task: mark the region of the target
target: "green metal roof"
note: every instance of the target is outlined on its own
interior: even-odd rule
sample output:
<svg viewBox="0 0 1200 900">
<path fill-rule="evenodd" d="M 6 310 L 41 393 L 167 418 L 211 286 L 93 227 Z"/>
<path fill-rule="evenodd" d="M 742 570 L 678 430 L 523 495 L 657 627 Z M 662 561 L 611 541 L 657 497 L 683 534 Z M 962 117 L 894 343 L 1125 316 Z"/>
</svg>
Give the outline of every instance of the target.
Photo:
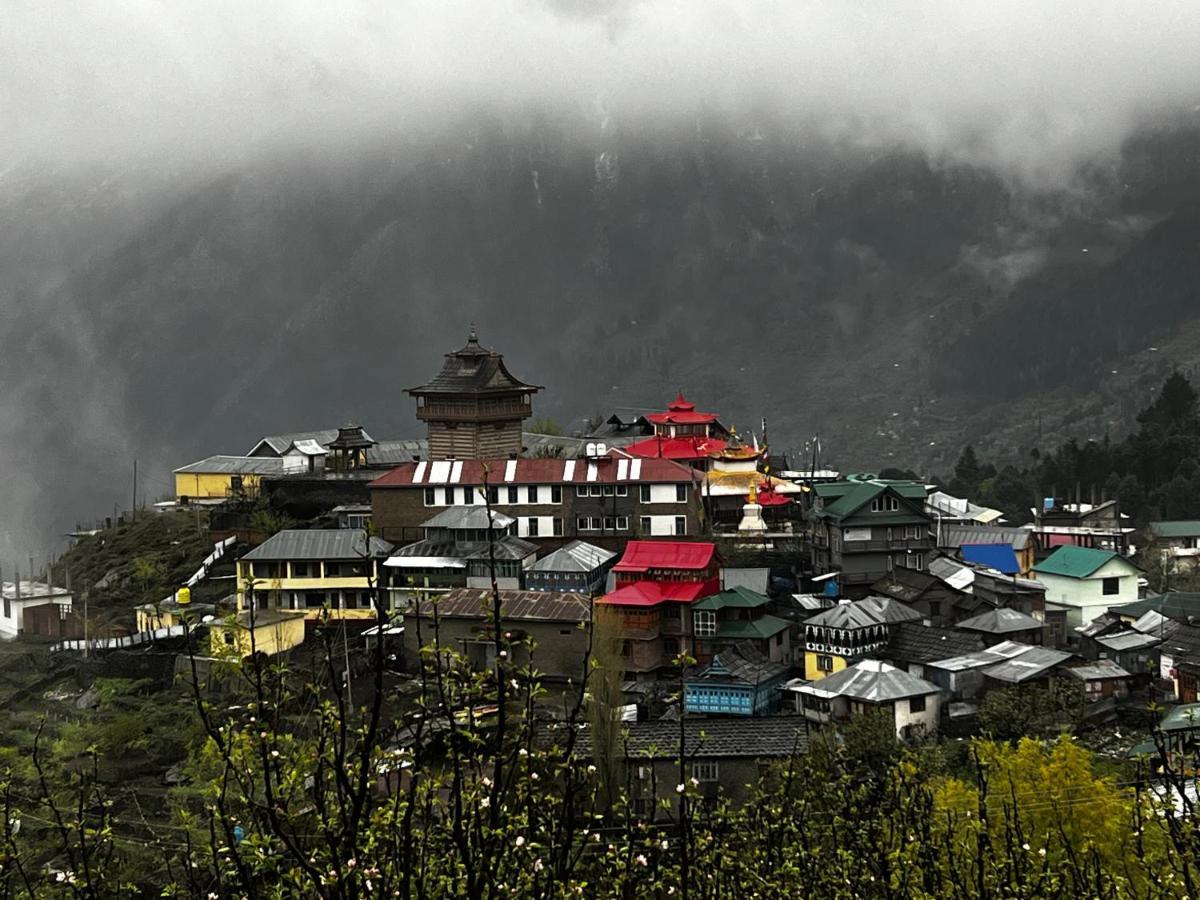
<svg viewBox="0 0 1200 900">
<path fill-rule="evenodd" d="M 1186 623 L 1190 618 L 1200 618 L 1200 593 L 1188 592 L 1169 592 L 1133 602 L 1109 607 L 1110 611 L 1124 618 L 1136 619 L 1150 611 L 1157 612 L 1167 618 Z"/>
<path fill-rule="evenodd" d="M 735 586 L 701 599 L 693 604 L 693 609 L 704 610 L 717 610 L 731 608 L 754 609 L 770 603 L 769 598 L 745 587 Z"/>
<path fill-rule="evenodd" d="M 1160 724 L 1161 731 L 1172 731 L 1200 729 L 1200 703 L 1180 704 L 1169 711 L 1163 718 Z"/>
<path fill-rule="evenodd" d="M 1049 574 L 1074 578 L 1086 578 L 1114 559 L 1119 559 L 1127 563 L 1131 568 L 1135 568 L 1132 564 L 1122 558 L 1115 552 L 1067 545 L 1060 547 L 1045 560 L 1035 565 L 1033 571 L 1043 574 Z"/>
<path fill-rule="evenodd" d="M 922 511 L 910 510 L 907 516 L 901 511 L 893 511 L 890 517 L 872 516 L 872 522 L 883 524 L 911 523 L 913 519 L 926 520 L 923 510 L 926 493 L 925 486 L 916 482 L 884 480 L 868 475 L 851 476 L 845 481 L 815 485 L 814 489 L 824 504 L 817 516 L 839 520 L 854 514 L 876 497 L 889 491 L 906 500 L 917 503 Z"/>
<path fill-rule="evenodd" d="M 1169 521 L 1150 522 L 1149 526 L 1150 530 L 1155 536 L 1163 538 L 1190 537 L 1200 537 L 1200 520 L 1177 520 Z"/>
<path fill-rule="evenodd" d="M 770 615 L 764 615 L 758 619 L 749 621 L 745 620 L 733 620 L 720 622 L 718 628 L 718 638 L 723 639 L 734 639 L 753 638 L 764 639 L 772 637 L 787 628 L 789 624 L 786 620 Z"/>
</svg>

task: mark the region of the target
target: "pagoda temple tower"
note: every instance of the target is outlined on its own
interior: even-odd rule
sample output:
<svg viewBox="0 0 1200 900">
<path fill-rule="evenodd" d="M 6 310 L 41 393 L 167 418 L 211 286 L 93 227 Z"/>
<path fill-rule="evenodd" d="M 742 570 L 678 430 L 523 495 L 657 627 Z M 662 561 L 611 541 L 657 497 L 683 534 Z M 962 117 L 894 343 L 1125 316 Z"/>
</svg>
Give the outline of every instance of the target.
<svg viewBox="0 0 1200 900">
<path fill-rule="evenodd" d="M 429 460 L 496 458 L 517 458 L 522 450 L 523 421 L 532 415 L 531 397 L 542 387 L 522 382 L 509 372 L 500 353 L 480 345 L 473 325 L 465 347 L 445 355 L 445 362 L 439 374 L 426 384 L 406 390 L 417 400 L 417 417 L 426 422 Z"/>
</svg>

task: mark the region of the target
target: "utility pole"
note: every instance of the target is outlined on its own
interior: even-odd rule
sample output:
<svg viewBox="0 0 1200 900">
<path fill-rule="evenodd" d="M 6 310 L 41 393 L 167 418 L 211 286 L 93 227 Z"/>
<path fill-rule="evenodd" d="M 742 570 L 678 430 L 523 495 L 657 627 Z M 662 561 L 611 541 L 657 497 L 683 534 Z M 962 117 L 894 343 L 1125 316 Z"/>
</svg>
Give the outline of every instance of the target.
<svg viewBox="0 0 1200 900">
<path fill-rule="evenodd" d="M 132 502 L 131 511 L 132 515 L 136 520 L 137 500 L 137 489 L 138 467 L 138 461 L 134 457 L 133 464 Z"/>
<path fill-rule="evenodd" d="M 83 656 L 85 660 L 88 656 L 88 601 L 90 589 L 89 583 L 86 579 L 84 583 L 83 600 L 84 607 L 83 622 L 84 637 Z"/>
</svg>

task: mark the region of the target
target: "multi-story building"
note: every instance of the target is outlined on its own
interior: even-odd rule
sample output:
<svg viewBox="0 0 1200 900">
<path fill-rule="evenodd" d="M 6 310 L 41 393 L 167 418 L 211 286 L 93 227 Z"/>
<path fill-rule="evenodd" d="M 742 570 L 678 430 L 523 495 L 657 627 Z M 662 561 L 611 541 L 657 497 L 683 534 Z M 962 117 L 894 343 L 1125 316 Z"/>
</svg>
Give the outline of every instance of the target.
<svg viewBox="0 0 1200 900">
<path fill-rule="evenodd" d="M 603 590 L 610 570 L 616 561 L 617 553 L 577 540 L 548 554 L 527 567 L 524 574 L 526 589 L 538 591 L 575 592 L 591 595 Z"/>
<path fill-rule="evenodd" d="M 885 651 L 889 643 L 892 630 L 902 622 L 921 621 L 921 614 L 897 600 L 881 597 L 870 597 L 857 601 L 842 601 L 836 606 L 804 621 L 804 679 L 816 681 L 843 670 L 857 661 L 875 656 Z"/>
<path fill-rule="evenodd" d="M 864 596 L 873 584 L 897 568 L 924 569 L 934 542 L 925 505 L 926 488 L 917 482 L 885 480 L 869 475 L 853 475 L 844 481 L 814 485 L 815 499 L 812 515 L 812 556 L 815 575 L 835 573 L 841 592 L 848 596 Z"/>
<path fill-rule="evenodd" d="M 461 587 L 491 588 L 494 574 L 497 587 L 504 590 L 521 589 L 524 571 L 536 560 L 537 546 L 512 534 L 517 521 L 495 509 L 491 511 L 490 528 L 487 508 L 480 506 L 456 506 L 445 508 L 425 522 L 423 540 L 399 548 L 384 564 L 390 573 L 389 588 L 422 595 L 434 594 Z"/>
<path fill-rule="evenodd" d="M 729 432 L 719 421 L 716 414 L 697 411 L 694 405 L 680 394 L 669 405 L 665 412 L 649 414 L 643 418 L 654 428 L 653 436 L 629 445 L 625 448 L 629 454 L 638 457 L 675 460 L 702 470 L 708 470 L 711 455 L 725 449 Z"/>
<path fill-rule="evenodd" d="M 362 532 L 344 529 L 290 529 L 279 532 L 237 561 L 237 603 L 239 611 L 246 609 L 251 598 L 257 610 L 303 610 L 307 618 L 318 618 L 327 608 L 332 618 L 369 619 L 375 616 L 375 598 L 387 596 L 380 582 L 380 564 L 392 550 L 391 545 L 375 537 L 368 539 Z"/>
<path fill-rule="evenodd" d="M 423 523 L 438 510 L 450 506 L 488 504 L 516 521 L 516 535 L 546 546 L 561 546 L 576 538 L 614 550 L 633 537 L 698 536 L 701 527 L 698 475 L 691 468 L 668 460 L 631 458 L 618 449 L 585 459 L 479 459 L 408 462 L 370 483 L 373 521 L 381 537 L 399 544 L 419 539 Z"/>
<path fill-rule="evenodd" d="M 614 570 L 616 589 L 597 600 L 597 621 L 602 623 L 603 634 L 618 640 L 626 671 L 638 677 L 654 673 L 670 664 L 680 652 L 694 653 L 694 624 L 691 606 L 695 601 L 719 591 L 720 559 L 714 544 L 701 542 L 649 541 L 630 541 Z"/>
<path fill-rule="evenodd" d="M 532 415 L 531 400 L 540 387 L 520 381 L 508 371 L 502 355 L 494 350 L 482 347 L 472 326 L 466 346 L 447 355 L 441 373 L 428 383 L 407 390 L 417 400 L 417 417 L 427 423 L 428 457 L 432 460 L 497 458 L 516 458 L 522 452 L 522 423 Z"/>
</svg>

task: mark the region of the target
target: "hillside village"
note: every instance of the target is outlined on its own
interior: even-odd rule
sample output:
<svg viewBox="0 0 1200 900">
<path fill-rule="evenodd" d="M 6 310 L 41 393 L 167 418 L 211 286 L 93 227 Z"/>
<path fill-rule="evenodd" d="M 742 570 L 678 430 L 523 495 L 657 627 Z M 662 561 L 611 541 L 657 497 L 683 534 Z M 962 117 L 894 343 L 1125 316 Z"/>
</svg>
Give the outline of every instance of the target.
<svg viewBox="0 0 1200 900">
<path fill-rule="evenodd" d="M 98 682 L 140 693 L 186 683 L 200 668 L 215 680 L 220 662 L 264 660 L 307 672 L 322 647 L 339 659 L 333 681 L 352 693 L 387 691 L 387 708 L 398 716 L 439 698 L 419 697 L 434 644 L 486 678 L 511 646 L 509 665 L 536 668 L 540 694 L 529 710 L 552 734 L 597 660 L 615 674 L 609 697 L 625 753 L 640 760 L 630 789 L 635 811 L 653 820 L 671 812 L 675 767 L 686 746 L 700 794 L 738 799 L 763 765 L 805 753 L 812 742 L 860 719 L 882 720 L 902 744 L 918 745 L 979 735 L 1013 738 L 1070 729 L 1120 766 L 1148 757 L 1176 766 L 1200 736 L 1200 594 L 1162 588 L 1189 583 L 1200 556 L 1200 523 L 1160 520 L 1139 531 L 1115 498 L 1046 497 L 1019 526 L 1006 513 L 900 473 L 839 473 L 818 457 L 790 460 L 770 450 L 768 423 L 743 431 L 679 394 L 654 412 L 619 410 L 570 434 L 532 417 L 539 386 L 523 382 L 472 331 L 429 382 L 409 389 L 424 438 L 378 441 L 361 425 L 261 437 L 242 455 L 216 454 L 175 469 L 175 495 L 97 532 L 75 535 L 76 546 L 40 576 L 4 581 L 0 630 L 15 674 L 23 647 L 49 655 L 60 677 L 25 682 L 8 696 L 11 706 L 51 688 L 75 660 L 74 688 L 45 694 L 85 709 Z M 579 737 L 584 752 L 600 753 L 595 722 Z M 377 648 L 384 647 L 387 677 L 371 672 Z M 178 764 L 169 767 L 170 783 L 186 783 Z"/>
</svg>

